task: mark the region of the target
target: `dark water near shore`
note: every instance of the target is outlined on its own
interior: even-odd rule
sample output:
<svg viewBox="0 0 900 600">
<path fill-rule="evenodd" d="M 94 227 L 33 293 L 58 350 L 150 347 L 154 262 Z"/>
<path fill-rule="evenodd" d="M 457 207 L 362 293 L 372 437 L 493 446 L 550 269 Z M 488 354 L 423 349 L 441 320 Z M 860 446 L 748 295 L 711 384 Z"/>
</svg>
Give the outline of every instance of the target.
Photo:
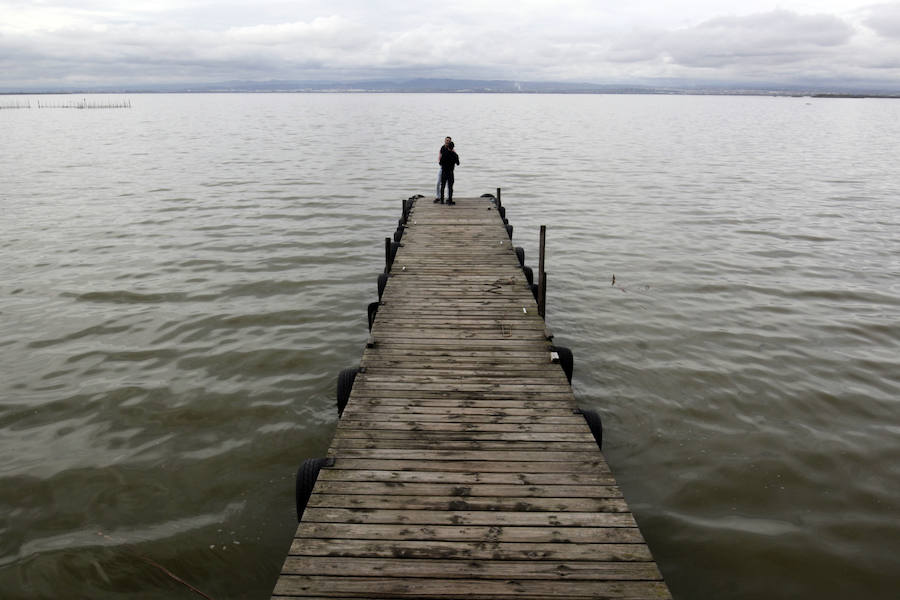
<svg viewBox="0 0 900 600">
<path fill-rule="evenodd" d="M 515 240 L 534 265 L 539 225 L 548 224 L 549 320 L 559 342 L 575 351 L 575 396 L 605 418 L 605 451 L 676 598 L 894 598 L 900 586 L 900 181 L 896 165 L 900 102 L 888 100 L 657 96 L 275 95 L 133 95 L 131 110 L 0 110 L 4 155 L 0 203 L 0 597 L 196 598 L 157 567 L 161 565 L 216 599 L 268 597 L 295 527 L 292 474 L 303 459 L 324 454 L 335 426 L 334 389 L 337 370 L 358 363 L 366 336 L 365 305 L 374 299 L 385 237 L 394 231 L 402 198 L 433 188 L 435 154 L 444 135 L 454 135 L 461 157 L 456 194 L 474 197 L 502 185 Z"/>
</svg>

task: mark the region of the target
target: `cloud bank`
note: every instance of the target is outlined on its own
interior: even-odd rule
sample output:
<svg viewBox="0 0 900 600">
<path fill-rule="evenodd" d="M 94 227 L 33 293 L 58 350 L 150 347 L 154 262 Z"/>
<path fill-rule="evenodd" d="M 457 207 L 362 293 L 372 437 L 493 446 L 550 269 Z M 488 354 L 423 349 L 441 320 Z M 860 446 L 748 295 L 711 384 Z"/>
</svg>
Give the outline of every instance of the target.
<svg viewBox="0 0 900 600">
<path fill-rule="evenodd" d="M 427 77 L 628 83 L 662 78 L 707 82 L 797 84 L 846 82 L 900 90 L 900 3 L 865 5 L 835 2 L 822 4 L 828 9 L 815 13 L 779 8 L 756 12 L 721 3 L 696 3 L 673 14 L 666 4 L 612 8 L 605 3 L 527 0 L 513 4 L 477 2 L 437 3 L 392 2 L 385 7 L 348 0 L 297 2 L 263 0 L 252 6 L 235 3 L 178 3 L 167 0 L 129 8 L 103 0 L 83 0 L 65 4 L 0 0 L 0 89 L 77 85 L 134 85 L 241 80 L 332 80 Z"/>
</svg>

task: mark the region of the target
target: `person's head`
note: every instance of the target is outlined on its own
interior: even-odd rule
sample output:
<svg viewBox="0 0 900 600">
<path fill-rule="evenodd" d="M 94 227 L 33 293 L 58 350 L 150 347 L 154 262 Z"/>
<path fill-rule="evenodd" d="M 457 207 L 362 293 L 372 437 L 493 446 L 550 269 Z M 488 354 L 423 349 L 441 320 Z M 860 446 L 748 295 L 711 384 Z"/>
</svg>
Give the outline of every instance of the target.
<svg viewBox="0 0 900 600">
<path fill-rule="evenodd" d="M 444 144 L 446 146 L 451 146 L 452 144 L 452 139 L 450 136 L 446 136 L 448 137 L 445 137 Z"/>
<path fill-rule="evenodd" d="M 448 143 L 448 148 L 452 150 L 455 146 L 454 142 L 450 141 Z"/>
</svg>

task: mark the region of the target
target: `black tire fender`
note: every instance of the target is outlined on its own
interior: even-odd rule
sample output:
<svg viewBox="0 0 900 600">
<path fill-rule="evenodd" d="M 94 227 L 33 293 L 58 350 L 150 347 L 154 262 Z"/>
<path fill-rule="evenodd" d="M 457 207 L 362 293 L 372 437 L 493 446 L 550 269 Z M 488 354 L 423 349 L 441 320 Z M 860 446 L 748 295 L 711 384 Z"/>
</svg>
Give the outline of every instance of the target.
<svg viewBox="0 0 900 600">
<path fill-rule="evenodd" d="M 389 274 L 383 273 L 378 276 L 377 289 L 378 287 L 378 298 L 380 302 L 388 280 Z"/>
<path fill-rule="evenodd" d="M 571 385 L 574 363 L 573 354 L 571 350 L 568 348 L 560 346 L 551 346 L 551 352 L 556 352 L 559 357 L 559 363 L 565 374 L 568 380 Z"/>
<path fill-rule="evenodd" d="M 381 302 L 373 302 L 368 305 L 367 309 L 368 323 L 368 328 L 370 332 L 372 329 L 380 303 Z"/>
<path fill-rule="evenodd" d="M 390 246 L 390 255 L 389 262 L 391 266 L 395 259 L 398 250 L 401 244 L 397 241 L 393 241 Z"/>
<path fill-rule="evenodd" d="M 598 446 L 602 451 L 603 433 L 602 420 L 598 413 L 593 410 L 580 410 L 585 419 Z"/>
<path fill-rule="evenodd" d="M 348 368 L 340 371 L 338 377 L 336 393 L 336 399 L 339 417 L 341 416 L 348 402 L 355 379 L 359 371 L 359 368 Z"/>
<path fill-rule="evenodd" d="M 328 460 L 324 458 L 311 458 L 303 461 L 296 474 L 295 494 L 297 517 L 298 522 L 300 521 L 307 505 L 319 473 Z"/>
<path fill-rule="evenodd" d="M 525 251 L 523 247 L 515 247 L 515 253 L 519 262 L 520 267 L 524 267 L 525 255 Z"/>
</svg>

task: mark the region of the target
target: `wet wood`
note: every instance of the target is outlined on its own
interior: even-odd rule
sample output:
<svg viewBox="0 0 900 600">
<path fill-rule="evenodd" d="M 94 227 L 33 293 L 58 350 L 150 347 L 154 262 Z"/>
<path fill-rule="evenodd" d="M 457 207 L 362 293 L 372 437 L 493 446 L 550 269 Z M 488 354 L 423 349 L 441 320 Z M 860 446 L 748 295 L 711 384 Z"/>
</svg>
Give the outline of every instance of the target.
<svg viewBox="0 0 900 600">
<path fill-rule="evenodd" d="M 485 198 L 462 198 L 454 208 L 420 200 L 412 209 L 371 330 L 371 346 L 364 350 L 350 396 L 328 452 L 335 464 L 320 470 L 275 588 L 273 598 L 417 598 L 452 599 L 671 598 L 625 499 L 576 404 L 566 376 L 550 355 L 551 341 L 496 208 Z"/>
<path fill-rule="evenodd" d="M 373 558 L 406 558 L 410 559 L 431 558 L 452 558 L 466 560 L 536 560 L 573 561 L 585 560 L 650 562 L 652 558 L 645 544 L 631 544 L 511 543 L 480 540 L 476 542 L 451 542 L 420 540 L 413 538 L 402 540 L 362 540 L 295 538 L 289 553 L 294 556 L 335 556 Z"/>
<path fill-rule="evenodd" d="M 343 596 L 359 598 L 476 598 L 480 599 L 507 598 L 531 599 L 536 598 L 609 598 L 622 599 L 669 598 L 665 584 L 660 582 L 611 581 L 605 582 L 590 581 L 480 580 L 415 578 L 301 576 L 285 575 L 279 581 L 274 593 L 292 597 L 314 594 L 319 595 L 322 590 L 328 590 L 334 595 L 318 596 L 332 599 Z"/>
<path fill-rule="evenodd" d="M 326 507 L 309 507 L 304 514 L 304 522 L 372 523 L 379 524 L 436 525 L 483 525 L 497 527 L 512 526 L 565 527 L 636 527 L 635 520 L 630 513 L 589 512 L 567 511 L 527 512 L 517 511 L 497 511 L 493 512 L 458 510 L 450 511 L 411 511 L 379 509 L 375 510 Z"/>
<path fill-rule="evenodd" d="M 326 557 L 291 557 L 285 562 L 284 573 L 292 575 L 339 576 L 351 571 L 363 577 L 428 577 L 446 579 L 513 579 L 522 580 L 533 579 L 556 580 L 601 580 L 650 581 L 663 579 L 653 563 L 629 562 L 566 562 L 544 561 L 463 561 L 428 559 L 412 561 L 392 558 L 378 559 Z"/>
</svg>

